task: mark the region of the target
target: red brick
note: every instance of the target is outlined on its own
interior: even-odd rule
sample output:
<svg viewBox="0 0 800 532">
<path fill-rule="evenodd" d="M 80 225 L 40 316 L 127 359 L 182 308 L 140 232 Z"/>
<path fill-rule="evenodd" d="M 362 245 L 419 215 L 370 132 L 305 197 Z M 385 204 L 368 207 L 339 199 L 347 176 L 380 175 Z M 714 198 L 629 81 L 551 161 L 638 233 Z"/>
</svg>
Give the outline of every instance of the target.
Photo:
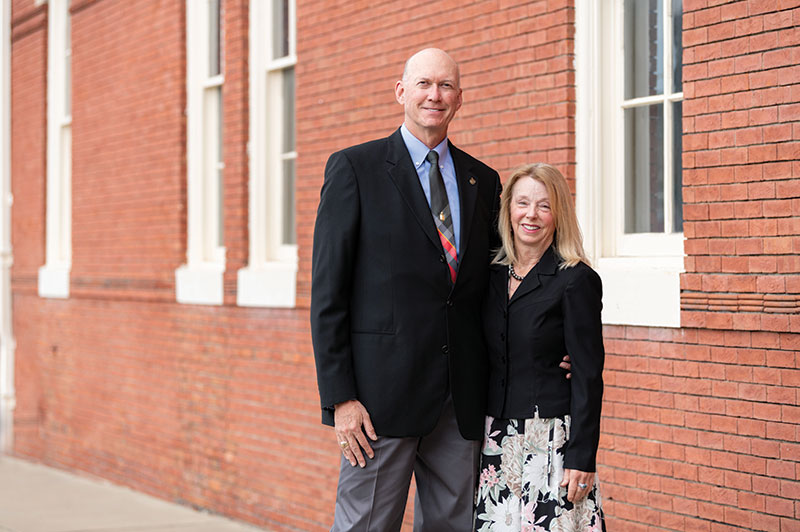
<svg viewBox="0 0 800 532">
<path fill-rule="evenodd" d="M 784 67 L 776 70 L 777 83 L 780 85 L 784 85 L 797 84 L 800 80 L 800 68 L 793 66 L 791 67 Z M 798 35 L 797 31 L 793 31 L 790 35 L 795 36 Z M 796 42 L 786 44 L 797 44 Z"/>
<path fill-rule="evenodd" d="M 734 218 L 740 219 L 753 218 L 759 218 L 763 216 L 763 202 L 759 201 L 745 201 L 741 202 L 733 202 L 734 210 Z"/>
<path fill-rule="evenodd" d="M 763 16 L 763 30 L 767 31 L 781 28 L 790 27 L 792 26 L 792 11 L 782 11 L 777 13 L 770 13 Z"/>
<path fill-rule="evenodd" d="M 731 201 L 748 199 L 748 186 L 745 184 L 733 184 L 719 187 L 720 199 L 724 201 Z"/>
<path fill-rule="evenodd" d="M 754 183 L 748 184 L 748 199 L 756 199 L 775 198 L 775 184 L 770 182 L 764 182 L 762 183 Z"/>
<path fill-rule="evenodd" d="M 767 461 L 767 474 L 772 477 L 787 479 L 795 479 L 794 465 L 790 462 L 780 462 L 776 460 Z M 771 457 L 778 458 L 778 454 L 777 453 L 778 449 L 776 446 Z"/>
<path fill-rule="evenodd" d="M 762 317 L 762 330 L 768 331 L 783 332 L 789 330 L 789 321 L 788 316 L 777 314 L 764 314 Z"/>
<path fill-rule="evenodd" d="M 776 158 L 779 160 L 795 160 L 800 158 L 800 141 L 796 142 L 785 142 L 776 144 L 777 149 L 777 153 Z"/>
<path fill-rule="evenodd" d="M 777 162 L 775 163 L 770 163 L 763 165 L 765 179 L 782 179 L 791 177 L 792 175 L 791 163 L 787 162 Z M 786 187 L 790 183 L 782 183 L 777 186 Z M 783 197 L 790 197 L 788 196 L 780 196 Z"/>
<path fill-rule="evenodd" d="M 794 506 L 792 501 L 784 498 L 772 497 L 767 497 L 765 513 L 787 517 L 794 517 Z"/>
<path fill-rule="evenodd" d="M 729 130 L 724 130 L 722 131 L 714 131 L 707 134 L 703 134 L 703 136 L 706 141 L 706 149 L 714 150 L 723 147 L 731 147 L 736 146 L 736 135 L 735 131 Z M 687 149 L 685 143 L 683 148 Z"/>
<path fill-rule="evenodd" d="M 721 123 L 721 116 L 717 112 L 712 114 L 708 114 L 696 117 L 694 121 L 695 129 L 698 132 L 719 130 Z M 744 123 L 746 125 L 748 118 L 745 114 Z M 726 113 L 722 116 L 727 116 L 733 113 Z M 726 127 L 738 127 L 736 126 L 723 126 Z"/>
<path fill-rule="evenodd" d="M 683 136 L 683 149 L 687 151 L 693 151 L 706 149 L 709 147 L 708 142 L 709 138 L 708 134 L 700 134 L 688 135 L 688 134 Z"/>
<path fill-rule="evenodd" d="M 752 257 L 748 259 L 748 268 L 751 273 L 775 273 L 778 269 L 777 263 L 774 257 Z"/>
<path fill-rule="evenodd" d="M 740 73 L 751 72 L 760 70 L 762 67 L 762 54 L 751 54 L 749 55 L 743 55 L 735 57 L 735 72 Z M 754 50 L 752 43 L 753 39 L 757 39 L 759 37 L 751 37 L 751 50 Z"/>
<path fill-rule="evenodd" d="M 765 142 L 772 143 L 788 141 L 792 139 L 792 130 L 790 124 L 784 124 L 780 125 L 763 126 L 763 141 Z"/>
<path fill-rule="evenodd" d="M 683 42 L 683 46 L 688 47 L 695 46 L 699 44 L 703 44 L 708 42 L 708 32 L 706 28 L 700 28 L 692 30 L 684 31 L 682 37 Z"/>
<path fill-rule="evenodd" d="M 723 129 L 729 129 L 745 127 L 751 123 L 750 113 L 744 109 L 740 111 L 732 111 L 723 113 L 720 115 L 708 115 L 711 116 L 719 116 L 717 127 L 721 127 Z"/>
<path fill-rule="evenodd" d="M 757 163 L 776 160 L 777 146 L 773 144 L 767 144 L 760 146 L 752 146 L 748 148 L 748 163 Z"/>
<path fill-rule="evenodd" d="M 754 15 L 768 13 L 779 9 L 779 0 L 765 0 L 755 5 L 749 6 L 749 14 Z"/>
<path fill-rule="evenodd" d="M 735 174 L 735 169 L 733 173 L 730 167 L 714 167 L 706 169 L 708 184 L 733 183 L 739 181 Z M 732 134 L 729 138 L 733 139 Z M 737 169 L 742 167 L 736 167 Z"/>
<path fill-rule="evenodd" d="M 763 208 L 764 216 L 776 218 L 777 217 L 784 217 L 791 216 L 792 212 L 791 207 L 791 201 L 787 200 L 770 200 L 763 202 Z"/>
<path fill-rule="evenodd" d="M 795 437 L 796 430 L 794 426 L 785 423 L 773 422 L 767 422 L 767 438 L 773 440 L 782 440 L 786 441 L 793 440 Z M 768 493 L 778 494 L 777 489 L 773 492 Z M 777 480 L 775 480 L 776 484 Z"/>
</svg>

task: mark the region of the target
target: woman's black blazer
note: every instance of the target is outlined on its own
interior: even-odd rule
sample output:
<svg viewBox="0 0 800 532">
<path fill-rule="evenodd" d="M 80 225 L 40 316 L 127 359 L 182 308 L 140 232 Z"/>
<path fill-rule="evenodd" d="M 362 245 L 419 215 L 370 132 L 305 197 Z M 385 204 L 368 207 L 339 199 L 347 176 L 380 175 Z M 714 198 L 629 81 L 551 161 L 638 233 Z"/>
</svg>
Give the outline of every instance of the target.
<svg viewBox="0 0 800 532">
<path fill-rule="evenodd" d="M 559 270 L 560 259 L 551 246 L 517 289 L 512 298 L 508 299 L 508 270 L 507 266 L 493 265 L 491 269 L 490 285 L 484 307 L 485 334 L 490 356 L 489 415 L 499 418 L 532 418 L 537 408 L 540 417 L 546 418 L 570 414 L 572 423 L 565 454 L 564 468 L 595 472 L 602 401 L 604 353 L 601 318 L 602 285 L 598 274 L 585 263 Z M 568 381 L 559 365 L 565 353 L 570 355 L 573 377 Z"/>
</svg>

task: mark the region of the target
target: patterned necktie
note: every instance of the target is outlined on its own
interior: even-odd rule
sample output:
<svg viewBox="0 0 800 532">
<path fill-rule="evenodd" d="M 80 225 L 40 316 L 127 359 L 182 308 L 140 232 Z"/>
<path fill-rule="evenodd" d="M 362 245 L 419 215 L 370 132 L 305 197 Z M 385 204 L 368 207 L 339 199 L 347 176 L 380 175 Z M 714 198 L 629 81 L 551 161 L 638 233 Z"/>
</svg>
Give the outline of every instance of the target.
<svg viewBox="0 0 800 532">
<path fill-rule="evenodd" d="M 439 170 L 437 151 L 431 150 L 425 158 L 430 164 L 429 175 L 431 206 L 432 213 L 445 254 L 450 272 L 451 281 L 455 283 L 458 266 L 458 260 L 455 242 L 453 224 L 447 195 L 442 176 Z"/>
</svg>

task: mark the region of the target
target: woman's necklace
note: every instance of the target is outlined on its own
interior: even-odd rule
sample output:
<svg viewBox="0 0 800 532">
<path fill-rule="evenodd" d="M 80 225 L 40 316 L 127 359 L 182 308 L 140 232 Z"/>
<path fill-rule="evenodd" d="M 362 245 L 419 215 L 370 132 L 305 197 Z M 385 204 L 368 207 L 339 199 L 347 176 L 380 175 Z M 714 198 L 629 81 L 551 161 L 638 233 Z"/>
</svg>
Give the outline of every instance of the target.
<svg viewBox="0 0 800 532">
<path fill-rule="evenodd" d="M 513 264 L 509 264 L 509 275 L 515 279 L 521 282 L 524 280 L 525 276 L 521 276 L 519 275 L 515 272 Z"/>
</svg>

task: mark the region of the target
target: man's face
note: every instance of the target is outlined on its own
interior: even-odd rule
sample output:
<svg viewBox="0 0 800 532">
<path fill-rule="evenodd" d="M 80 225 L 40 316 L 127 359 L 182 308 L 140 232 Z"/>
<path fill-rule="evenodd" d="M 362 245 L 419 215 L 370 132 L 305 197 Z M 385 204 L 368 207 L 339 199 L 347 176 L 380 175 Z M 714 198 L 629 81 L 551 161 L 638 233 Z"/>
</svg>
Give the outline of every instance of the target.
<svg viewBox="0 0 800 532">
<path fill-rule="evenodd" d="M 420 52 L 410 60 L 403 80 L 399 81 L 396 86 L 396 98 L 405 108 L 405 123 L 411 133 L 421 140 L 439 138 L 443 139 L 447 132 L 448 126 L 462 102 L 462 93 L 459 83 L 459 73 L 456 65 L 450 57 L 443 53 L 435 50 Z"/>
</svg>

